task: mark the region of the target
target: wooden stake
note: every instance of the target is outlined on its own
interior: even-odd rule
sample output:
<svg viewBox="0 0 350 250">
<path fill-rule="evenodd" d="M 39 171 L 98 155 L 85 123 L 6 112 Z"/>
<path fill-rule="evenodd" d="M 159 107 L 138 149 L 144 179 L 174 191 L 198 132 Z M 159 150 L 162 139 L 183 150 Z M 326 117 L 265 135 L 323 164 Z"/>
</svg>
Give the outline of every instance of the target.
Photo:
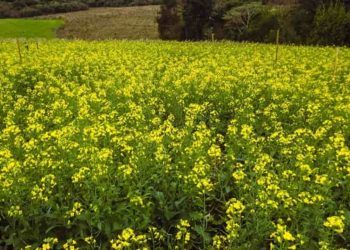
<svg viewBox="0 0 350 250">
<path fill-rule="evenodd" d="M 333 78 L 334 83 L 336 79 L 336 76 L 338 69 L 339 53 L 339 47 L 337 47 L 336 50 L 336 57 L 334 63 L 334 67 Z"/>
<path fill-rule="evenodd" d="M 21 52 L 20 43 L 18 39 L 16 39 L 18 52 L 20 61 L 21 64 L 22 62 L 22 56 Z"/>
<path fill-rule="evenodd" d="M 25 48 L 26 48 L 28 52 L 29 50 L 29 43 L 27 39 L 25 43 Z"/>
<path fill-rule="evenodd" d="M 215 40 L 215 35 L 213 31 L 211 34 L 212 42 L 216 41 Z"/>
<path fill-rule="evenodd" d="M 280 30 L 278 28 L 276 36 L 276 51 L 275 60 L 277 63 L 278 59 L 279 47 L 280 34 Z"/>
</svg>

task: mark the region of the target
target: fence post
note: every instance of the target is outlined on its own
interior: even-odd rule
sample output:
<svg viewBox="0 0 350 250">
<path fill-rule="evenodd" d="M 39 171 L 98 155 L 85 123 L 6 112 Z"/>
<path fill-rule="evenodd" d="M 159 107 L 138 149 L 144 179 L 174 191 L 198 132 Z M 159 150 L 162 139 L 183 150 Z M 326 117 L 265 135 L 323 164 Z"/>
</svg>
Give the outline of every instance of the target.
<svg viewBox="0 0 350 250">
<path fill-rule="evenodd" d="M 280 33 L 280 29 L 278 29 L 276 35 L 276 46 L 275 59 L 276 63 L 278 60 L 279 47 Z"/>
<path fill-rule="evenodd" d="M 18 37 L 16 40 L 18 52 L 20 61 L 21 64 L 22 62 L 22 57 L 20 45 L 20 44 Z"/>
<path fill-rule="evenodd" d="M 27 50 L 28 52 L 30 48 L 29 45 L 30 47 L 30 45 L 28 40 L 26 39 L 25 43 L 25 47 Z"/>
<path fill-rule="evenodd" d="M 339 47 L 336 48 L 336 53 L 335 60 L 333 66 L 334 66 L 333 77 L 333 81 L 335 82 L 338 69 L 339 55 Z"/>
</svg>

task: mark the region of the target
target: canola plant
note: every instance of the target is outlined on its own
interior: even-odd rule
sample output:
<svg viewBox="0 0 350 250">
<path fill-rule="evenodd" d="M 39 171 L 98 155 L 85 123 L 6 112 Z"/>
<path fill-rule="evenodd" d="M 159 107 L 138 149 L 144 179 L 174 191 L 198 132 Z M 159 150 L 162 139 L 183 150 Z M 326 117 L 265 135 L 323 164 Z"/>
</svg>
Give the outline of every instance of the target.
<svg viewBox="0 0 350 250">
<path fill-rule="evenodd" d="M 280 46 L 277 57 L 275 46 L 225 42 L 217 43 L 140 42 L 115 41 L 95 42 L 71 41 L 46 41 L 23 44 L 8 40 L 0 43 L 0 247 L 10 246 L 16 249 L 347 249 L 350 242 L 350 48 Z"/>
</svg>

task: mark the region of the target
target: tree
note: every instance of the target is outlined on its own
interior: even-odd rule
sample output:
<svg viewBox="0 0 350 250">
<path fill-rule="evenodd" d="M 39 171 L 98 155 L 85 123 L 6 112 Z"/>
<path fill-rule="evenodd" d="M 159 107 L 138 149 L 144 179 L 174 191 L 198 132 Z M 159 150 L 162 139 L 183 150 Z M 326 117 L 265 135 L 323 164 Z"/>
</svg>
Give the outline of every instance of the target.
<svg viewBox="0 0 350 250">
<path fill-rule="evenodd" d="M 213 0 L 184 0 L 184 10 L 183 14 L 184 22 L 184 34 L 186 40 L 201 40 L 205 38 L 205 31 L 209 28 L 211 20 L 211 16 L 213 8 Z"/>
<path fill-rule="evenodd" d="M 346 12 L 344 5 L 337 2 L 338 3 L 331 4 L 327 6 L 326 5 L 322 5 L 317 8 L 316 13 L 314 18 L 313 27 L 310 38 L 310 42 L 315 44 L 328 45 L 344 45 L 350 31 L 350 12 Z"/>
<path fill-rule="evenodd" d="M 161 7 L 160 14 L 158 18 L 157 17 L 158 27 L 159 33 L 161 38 L 165 40 L 183 40 L 183 29 L 184 23 L 183 25 L 182 3 L 178 0 L 165 0 L 164 4 Z"/>
<path fill-rule="evenodd" d="M 263 10 L 263 5 L 259 2 L 253 2 L 232 8 L 227 12 L 223 18 L 223 19 L 227 21 L 227 25 L 231 26 L 233 29 L 237 30 L 239 36 L 243 34 L 244 32 L 248 31 L 252 22 L 257 15 Z"/>
</svg>

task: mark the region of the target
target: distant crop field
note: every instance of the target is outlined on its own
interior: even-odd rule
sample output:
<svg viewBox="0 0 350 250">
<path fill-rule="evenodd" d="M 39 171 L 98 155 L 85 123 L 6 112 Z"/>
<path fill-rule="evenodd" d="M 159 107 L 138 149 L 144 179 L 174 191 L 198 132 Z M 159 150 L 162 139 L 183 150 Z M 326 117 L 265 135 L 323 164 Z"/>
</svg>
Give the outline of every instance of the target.
<svg viewBox="0 0 350 250">
<path fill-rule="evenodd" d="M 38 47 L 27 42 L 20 61 L 16 41 L 1 42 L 0 52 L 0 250 L 8 245 L 15 249 L 192 249 L 212 250 L 289 249 L 349 249 L 350 238 L 350 49 L 289 46 L 281 46 L 277 62 L 275 45 L 200 42 L 124 41 L 76 41 L 52 40 L 38 43 Z"/>
<path fill-rule="evenodd" d="M 63 24 L 63 20 L 44 20 L 22 19 L 0 19 L 0 38 L 55 38 L 55 31 Z"/>
<path fill-rule="evenodd" d="M 84 11 L 82 11 L 44 16 L 44 18 L 59 18 L 65 20 L 65 25 L 57 31 L 58 38 L 79 39 L 95 40 L 114 39 L 159 39 L 158 26 L 156 19 L 159 10 L 159 6 L 136 6 L 134 7 L 102 8 L 94 8 Z"/>
</svg>

